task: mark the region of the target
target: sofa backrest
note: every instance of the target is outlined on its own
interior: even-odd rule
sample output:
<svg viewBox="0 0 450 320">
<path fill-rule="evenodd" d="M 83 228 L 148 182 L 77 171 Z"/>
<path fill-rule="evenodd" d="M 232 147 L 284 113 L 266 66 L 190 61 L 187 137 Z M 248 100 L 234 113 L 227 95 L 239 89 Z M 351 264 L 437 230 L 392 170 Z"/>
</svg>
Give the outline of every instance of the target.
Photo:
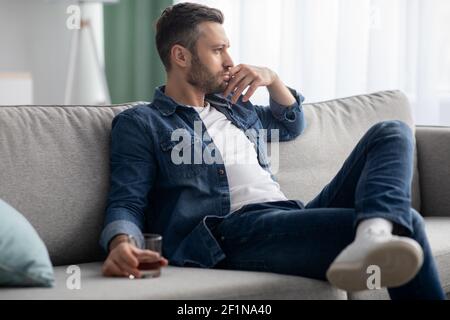
<svg viewBox="0 0 450 320">
<path fill-rule="evenodd" d="M 276 176 L 279 180 L 282 189 L 288 198 L 301 200 L 305 202 L 312 200 L 335 175 L 358 142 L 371 126 L 381 121 L 388 120 L 400 120 L 408 124 L 415 133 L 415 128 L 409 103 L 407 98 L 401 91 L 385 91 L 310 104 L 304 104 L 304 110 L 307 126 L 303 134 L 293 141 L 280 144 L 279 151 L 280 162 L 272 161 L 273 168 L 279 166 L 279 172 Z M 412 204 L 415 209 L 419 211 L 420 207 L 419 175 L 417 169 L 417 156 L 415 156 L 414 174 L 412 188 L 413 199 Z"/>
<path fill-rule="evenodd" d="M 109 149 L 111 122 L 114 116 L 133 104 L 110 106 L 0 106 L 0 197 L 24 214 L 35 228 L 47 246 L 54 265 L 70 264 L 97 261 L 104 258 L 98 243 L 102 226 L 109 183 Z M 390 91 L 318 103 L 303 105 L 308 125 L 303 135 L 294 141 L 279 144 L 280 163 L 273 163 L 280 167 L 277 176 L 283 190 L 288 197 L 306 202 L 314 197 L 336 173 L 358 140 L 371 125 L 383 120 L 399 119 L 413 126 L 407 98 L 400 92 Z M 415 191 L 415 207 L 420 205 L 419 193 Z"/>
<path fill-rule="evenodd" d="M 0 106 L 0 197 L 21 212 L 35 228 L 47 246 L 53 265 L 88 262 L 97 260 L 102 256 L 98 241 L 102 226 L 106 197 L 109 185 L 109 146 L 111 122 L 114 116 L 130 106 L 126 105 L 106 107 L 84 106 Z"/>
</svg>

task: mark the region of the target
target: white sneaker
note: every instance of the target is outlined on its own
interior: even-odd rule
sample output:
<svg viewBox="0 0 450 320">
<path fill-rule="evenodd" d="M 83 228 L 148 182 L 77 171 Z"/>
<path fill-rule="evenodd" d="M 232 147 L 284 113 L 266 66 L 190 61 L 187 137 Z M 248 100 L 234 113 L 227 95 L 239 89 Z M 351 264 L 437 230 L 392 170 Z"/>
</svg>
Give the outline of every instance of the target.
<svg viewBox="0 0 450 320">
<path fill-rule="evenodd" d="M 368 280 L 373 273 L 367 270 L 369 266 L 376 266 L 380 268 L 380 287 L 385 287 L 389 288 L 401 286 L 413 279 L 420 269 L 423 263 L 423 251 L 420 245 L 414 240 L 410 238 L 395 236 L 387 232 L 376 233 L 371 230 L 367 230 L 364 234 L 358 237 L 348 246 L 341 252 L 330 266 L 326 274 L 327 278 L 331 284 L 341 289 L 352 292 L 357 291 L 368 290 Z"/>
</svg>

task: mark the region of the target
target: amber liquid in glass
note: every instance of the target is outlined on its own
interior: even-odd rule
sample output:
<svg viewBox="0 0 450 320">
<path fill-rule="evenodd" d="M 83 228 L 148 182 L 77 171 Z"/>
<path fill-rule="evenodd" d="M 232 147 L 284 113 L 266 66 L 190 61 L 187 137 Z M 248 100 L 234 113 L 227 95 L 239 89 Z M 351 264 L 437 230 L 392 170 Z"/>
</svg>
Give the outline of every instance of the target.
<svg viewBox="0 0 450 320">
<path fill-rule="evenodd" d="M 152 263 L 145 262 L 141 262 L 138 267 L 138 268 L 141 272 L 141 274 L 145 277 L 156 277 L 160 276 L 160 270 L 161 266 L 159 261 L 155 262 L 150 262 Z"/>
</svg>

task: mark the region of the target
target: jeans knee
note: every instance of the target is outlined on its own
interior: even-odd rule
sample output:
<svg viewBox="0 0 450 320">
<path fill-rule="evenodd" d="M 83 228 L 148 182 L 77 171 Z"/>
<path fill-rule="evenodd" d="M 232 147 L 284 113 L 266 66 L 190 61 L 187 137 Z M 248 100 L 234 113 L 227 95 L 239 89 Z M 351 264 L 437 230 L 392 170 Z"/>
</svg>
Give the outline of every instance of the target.
<svg viewBox="0 0 450 320">
<path fill-rule="evenodd" d="M 376 131 L 378 135 L 385 136 L 390 135 L 394 135 L 398 139 L 408 142 L 408 144 L 412 145 L 413 138 L 413 134 L 411 129 L 405 122 L 398 120 L 390 120 L 386 121 L 383 121 L 376 124 L 371 128 Z"/>
<path fill-rule="evenodd" d="M 381 121 L 374 125 L 374 127 L 380 131 L 385 132 L 400 132 L 408 134 L 408 135 L 413 133 L 410 127 L 404 122 L 400 120 L 388 120 L 386 121 Z"/>
</svg>

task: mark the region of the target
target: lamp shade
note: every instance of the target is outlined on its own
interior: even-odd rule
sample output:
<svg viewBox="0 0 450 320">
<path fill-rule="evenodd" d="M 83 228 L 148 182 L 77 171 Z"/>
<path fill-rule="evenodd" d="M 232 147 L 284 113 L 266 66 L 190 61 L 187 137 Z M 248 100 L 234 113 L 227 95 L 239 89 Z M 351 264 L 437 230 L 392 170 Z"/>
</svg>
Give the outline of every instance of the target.
<svg viewBox="0 0 450 320">
<path fill-rule="evenodd" d="M 79 1 L 81 7 L 82 17 L 79 29 L 73 30 L 70 52 L 65 95 L 65 105 L 105 105 L 111 103 L 104 67 L 99 58 L 99 53 L 94 36 L 93 27 L 89 18 L 85 17 L 83 13 L 86 12 L 89 3 L 103 2 L 107 3 L 118 2 L 116 1 L 99 1 L 94 0 L 90 1 Z"/>
</svg>

